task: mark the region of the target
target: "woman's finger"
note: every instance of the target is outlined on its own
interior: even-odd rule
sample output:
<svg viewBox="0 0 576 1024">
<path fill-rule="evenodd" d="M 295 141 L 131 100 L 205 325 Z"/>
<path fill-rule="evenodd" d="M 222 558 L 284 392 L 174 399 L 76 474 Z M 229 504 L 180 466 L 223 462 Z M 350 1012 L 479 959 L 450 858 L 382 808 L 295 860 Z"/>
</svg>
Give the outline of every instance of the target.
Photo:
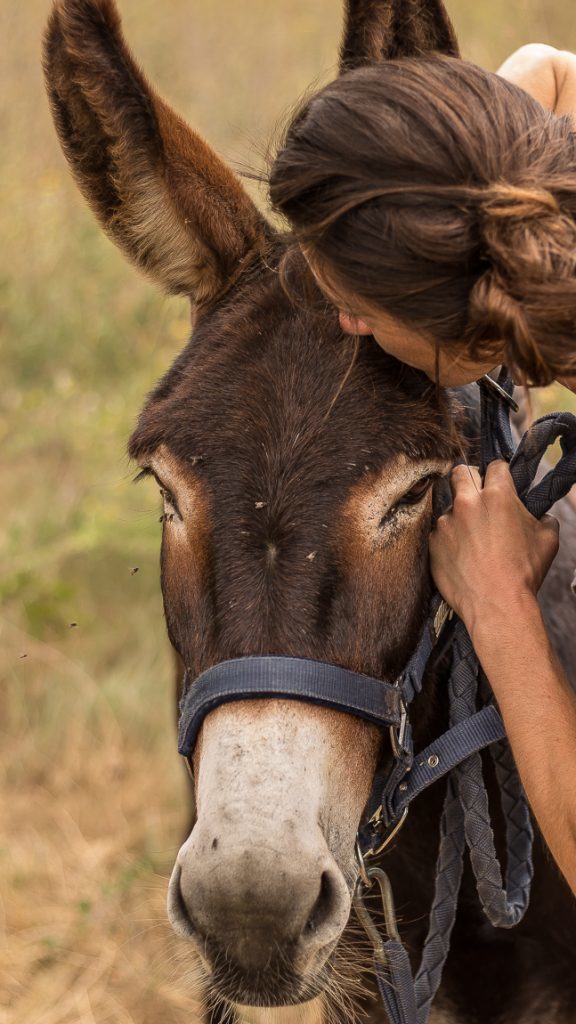
<svg viewBox="0 0 576 1024">
<path fill-rule="evenodd" d="M 488 465 L 485 477 L 484 486 L 489 488 L 505 486 L 512 490 L 516 493 L 516 489 L 508 463 L 503 460 L 495 460 Z"/>
<path fill-rule="evenodd" d="M 458 464 L 452 471 L 450 475 L 450 483 L 453 499 L 470 492 L 475 494 L 482 490 L 482 480 L 479 471 L 477 467 L 464 464 Z"/>
</svg>

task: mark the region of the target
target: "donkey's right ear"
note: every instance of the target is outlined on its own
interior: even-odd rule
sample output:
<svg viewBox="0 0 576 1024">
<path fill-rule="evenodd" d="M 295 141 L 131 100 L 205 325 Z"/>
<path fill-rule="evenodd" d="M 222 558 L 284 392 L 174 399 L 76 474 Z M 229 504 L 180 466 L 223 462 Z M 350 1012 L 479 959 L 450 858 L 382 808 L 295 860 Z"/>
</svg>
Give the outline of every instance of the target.
<svg viewBox="0 0 576 1024">
<path fill-rule="evenodd" d="M 140 267 L 171 292 L 189 294 L 197 304 L 212 301 L 236 278 L 255 253 L 265 248 L 268 231 L 265 222 L 235 176 L 205 142 L 155 93 L 134 61 L 123 38 L 120 19 L 113 0 L 56 0 L 45 36 L 44 67 L 53 116 L 63 150 L 81 190 L 103 226 L 124 252 Z"/>
<path fill-rule="evenodd" d="M 344 30 L 340 55 L 340 71 L 344 72 L 365 65 L 403 57 L 422 57 L 434 52 L 459 57 L 459 48 L 453 26 L 442 0 L 346 0 L 345 9 Z"/>
</svg>

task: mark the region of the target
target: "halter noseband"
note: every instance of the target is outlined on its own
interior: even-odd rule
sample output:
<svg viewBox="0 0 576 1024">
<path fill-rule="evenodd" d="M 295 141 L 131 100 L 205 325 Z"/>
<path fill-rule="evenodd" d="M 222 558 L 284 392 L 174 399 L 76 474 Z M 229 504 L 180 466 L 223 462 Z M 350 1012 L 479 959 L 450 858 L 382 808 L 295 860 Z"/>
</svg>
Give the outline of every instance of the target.
<svg viewBox="0 0 576 1024">
<path fill-rule="evenodd" d="M 316 704 L 343 711 L 382 726 L 400 727 L 403 713 L 402 694 L 398 684 L 392 684 L 327 663 L 309 659 L 278 656 L 252 656 L 221 662 L 202 673 L 183 696 L 179 729 L 179 753 L 190 758 L 202 722 L 208 713 L 221 704 L 248 699 L 285 698 Z"/>
<path fill-rule="evenodd" d="M 210 712 L 222 704 L 253 699 L 291 699 L 331 708 L 371 722 L 390 732 L 394 764 L 385 778 L 377 772 L 367 807 L 366 822 L 358 833 L 358 860 L 379 855 L 397 831 L 412 799 L 467 756 L 502 737 L 505 729 L 496 708 L 484 709 L 458 728 L 449 730 L 416 758 L 415 764 L 408 710 L 412 698 L 421 690 L 425 671 L 432 651 L 446 623 L 448 608 L 439 595 L 435 595 L 415 650 L 404 671 L 393 684 L 328 663 L 311 659 L 271 655 L 245 657 L 221 662 L 201 673 L 191 685 L 185 675 L 181 702 L 178 736 L 179 754 L 190 759 L 203 721 Z"/>
</svg>

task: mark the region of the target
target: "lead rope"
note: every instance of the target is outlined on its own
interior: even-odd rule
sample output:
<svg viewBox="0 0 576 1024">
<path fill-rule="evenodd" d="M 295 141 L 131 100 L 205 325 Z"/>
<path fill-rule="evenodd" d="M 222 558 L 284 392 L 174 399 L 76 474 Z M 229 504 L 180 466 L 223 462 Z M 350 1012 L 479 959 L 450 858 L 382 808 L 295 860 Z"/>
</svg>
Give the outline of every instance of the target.
<svg viewBox="0 0 576 1024">
<path fill-rule="evenodd" d="M 522 918 L 528 905 L 531 881 L 533 874 L 531 853 L 533 836 L 529 810 L 507 740 L 499 742 L 498 758 L 495 762 L 498 780 L 502 787 L 507 836 L 507 875 L 505 888 L 495 848 L 486 788 L 484 784 L 481 757 L 478 752 L 467 759 L 455 770 L 458 793 L 464 812 L 464 831 L 482 908 L 493 927 L 514 927 Z M 478 662 L 468 632 L 460 621 L 455 628 L 453 666 L 449 684 L 452 723 L 465 720 L 475 713 L 478 699 L 478 682 L 481 677 L 488 692 L 489 688 Z M 496 387 L 501 387 L 504 401 L 494 401 L 490 393 L 491 386 L 482 380 L 481 474 L 484 474 L 489 463 L 498 457 L 510 462 L 514 454 L 507 396 L 511 397 L 514 386 L 504 370 Z M 535 474 L 539 460 L 532 466 Z M 539 450 L 541 458 L 547 446 Z"/>
<path fill-rule="evenodd" d="M 449 951 L 462 875 L 464 851 L 467 844 L 481 905 L 492 926 L 511 928 L 521 920 L 528 905 L 532 874 L 532 829 L 529 811 L 509 745 L 495 726 L 492 751 L 506 823 L 507 853 L 506 888 L 495 848 L 480 754 L 461 744 L 460 761 L 449 776 L 441 822 L 435 893 L 420 966 L 414 980 L 407 954 L 396 928 L 391 892 L 385 904 L 388 940 L 380 941 L 363 904 L 361 887 L 355 907 L 374 945 L 376 979 L 391 1024 L 426 1024 Z M 491 384 L 481 384 L 482 406 L 481 471 L 497 457 L 508 460 L 519 496 L 532 514 L 539 518 L 564 496 L 576 481 L 576 417 L 568 413 L 549 414 L 536 421 L 522 439 L 514 455 L 506 396 L 512 394 L 512 384 L 503 371 L 497 385 L 505 401 L 494 401 Z M 453 661 L 449 685 L 451 731 L 442 740 L 494 710 L 490 705 L 477 713 L 479 681 L 486 692 L 490 693 L 463 622 L 456 622 L 453 638 Z M 428 780 L 417 785 L 402 783 L 387 803 L 406 813 L 409 800 L 437 777 L 430 771 Z M 543 455 L 551 444 L 560 437 L 563 456 L 538 484 L 532 486 Z M 383 891 L 382 871 L 375 867 L 367 869 L 362 863 L 365 887 L 378 880 Z M 409 673 L 406 699 L 411 700 L 415 687 Z M 424 759 L 417 759 L 421 776 L 426 771 Z M 413 790 L 408 797 L 397 796 L 401 788 Z"/>
</svg>

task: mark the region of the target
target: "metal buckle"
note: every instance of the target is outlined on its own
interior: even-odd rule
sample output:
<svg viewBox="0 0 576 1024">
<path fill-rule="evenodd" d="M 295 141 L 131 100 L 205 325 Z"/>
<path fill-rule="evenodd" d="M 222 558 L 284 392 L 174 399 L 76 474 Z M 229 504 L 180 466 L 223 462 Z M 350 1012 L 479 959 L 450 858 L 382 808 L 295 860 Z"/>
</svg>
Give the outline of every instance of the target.
<svg viewBox="0 0 576 1024">
<path fill-rule="evenodd" d="M 399 818 L 388 827 L 382 836 L 383 806 L 379 804 L 367 823 L 377 845 L 373 845 L 367 853 L 365 857 L 375 857 L 381 854 L 393 840 L 403 826 L 408 813 L 408 806 L 406 806 Z M 397 761 L 405 760 L 407 752 L 404 746 L 407 728 L 409 723 L 408 712 L 403 700 L 400 703 L 401 714 L 398 729 L 394 726 L 389 726 L 390 737 L 393 755 Z M 357 857 L 361 876 L 366 884 L 366 874 L 359 839 L 357 836 L 356 845 Z"/>
<path fill-rule="evenodd" d="M 380 841 L 375 838 L 375 842 L 379 842 L 377 846 L 373 846 L 366 852 L 365 856 L 370 858 L 380 856 L 400 831 L 406 820 L 409 808 L 407 805 L 398 819 L 389 826 Z M 375 834 L 377 832 L 382 821 L 382 805 L 380 805 L 369 820 L 368 824 Z M 358 839 L 357 841 L 357 855 L 359 855 L 359 863 L 362 856 Z M 365 862 L 362 860 L 361 865 Z"/>
<path fill-rule="evenodd" d="M 436 642 L 437 642 L 447 621 L 451 620 L 454 614 L 453 610 L 444 599 L 441 600 L 435 615 L 432 625 L 433 635 Z"/>
<path fill-rule="evenodd" d="M 400 943 L 401 939 L 399 934 L 392 889 L 389 877 L 384 871 L 377 867 L 373 867 L 368 869 L 364 868 L 366 883 L 361 875 L 355 887 L 353 900 L 357 915 L 373 946 L 375 954 L 384 964 L 387 960 L 384 943 L 372 918 L 366 907 L 364 900 L 365 891 L 371 889 L 375 880 L 379 887 L 388 938 Z"/>
<path fill-rule="evenodd" d="M 481 381 L 488 385 L 496 394 L 499 398 L 505 402 L 514 412 L 518 412 L 519 407 L 514 398 L 510 395 L 492 378 L 488 374 L 484 374 L 481 378 Z"/>
<path fill-rule="evenodd" d="M 397 733 L 394 726 L 390 726 L 390 735 L 392 750 L 395 758 L 399 760 L 402 756 L 404 752 L 404 742 L 408 720 L 408 715 L 406 706 L 403 700 L 400 701 L 401 717 Z"/>
</svg>

